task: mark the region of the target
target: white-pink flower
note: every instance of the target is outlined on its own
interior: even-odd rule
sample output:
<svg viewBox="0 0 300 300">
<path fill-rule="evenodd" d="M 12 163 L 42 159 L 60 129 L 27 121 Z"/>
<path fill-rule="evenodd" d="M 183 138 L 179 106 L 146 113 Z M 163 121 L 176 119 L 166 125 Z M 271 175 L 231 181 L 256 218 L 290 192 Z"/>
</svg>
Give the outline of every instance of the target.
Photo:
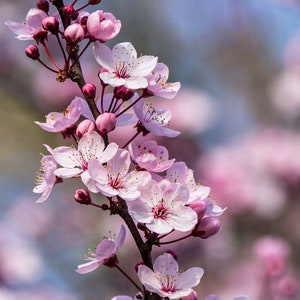
<svg viewBox="0 0 300 300">
<path fill-rule="evenodd" d="M 128 151 L 119 149 L 116 154 L 112 159 L 108 161 L 105 167 L 97 160 L 91 160 L 89 167 L 89 172 L 95 186 L 97 190 L 102 192 L 106 196 L 110 197 L 115 196 L 119 196 L 123 199 L 129 201 L 135 200 L 140 194 L 139 187 L 147 184 L 151 178 L 150 172 L 142 171 L 138 171 L 134 170 L 129 173 L 130 162 L 130 156 Z"/>
<path fill-rule="evenodd" d="M 50 155 L 45 155 L 47 156 L 43 156 L 41 160 L 41 164 L 40 173 L 37 174 L 36 183 L 37 184 L 33 190 L 34 193 L 43 193 L 40 197 L 36 202 L 36 203 L 40 203 L 46 201 L 49 196 L 57 180 L 57 178 L 54 172 L 57 168 L 57 164 L 54 158 Z"/>
<path fill-rule="evenodd" d="M 166 109 L 160 109 L 154 108 L 153 104 L 149 102 L 145 102 L 143 98 L 142 100 L 138 101 L 134 106 L 134 110 L 140 122 L 144 127 L 147 130 L 157 136 L 161 136 L 174 137 L 178 136 L 181 133 L 179 132 L 166 127 L 170 122 L 171 116 L 171 112 Z"/>
<path fill-rule="evenodd" d="M 118 149 L 118 145 L 114 143 L 110 143 L 105 149 L 105 144 L 103 138 L 99 134 L 94 131 L 84 134 L 83 136 L 79 141 L 78 145 L 78 149 L 73 148 L 75 147 L 61 146 L 49 151 L 53 156 L 58 164 L 63 167 L 57 169 L 54 173 L 61 178 L 66 178 L 75 177 L 80 175 L 83 181 L 93 193 L 96 190 L 93 187 L 92 181 L 88 171 L 89 166 L 89 162 L 94 159 L 98 161 L 101 165 L 111 159 L 116 153 Z"/>
<path fill-rule="evenodd" d="M 152 180 L 147 185 L 140 189 L 142 195 L 136 200 L 128 203 L 129 213 L 137 222 L 144 223 L 148 229 L 156 233 L 161 234 L 169 233 L 174 229 L 182 232 L 186 232 L 193 229 L 198 221 L 197 213 L 191 208 L 185 205 L 188 203 L 189 195 L 188 189 L 183 185 L 170 182 L 166 180 L 163 180 L 158 183 Z"/>
<path fill-rule="evenodd" d="M 81 274 L 85 274 L 90 272 L 96 269 L 101 265 L 108 263 L 109 265 L 109 259 L 113 259 L 117 264 L 116 253 L 124 243 L 126 235 L 126 229 L 122 224 L 119 233 L 115 240 L 110 238 L 105 239 L 100 242 L 97 246 L 95 252 L 89 251 L 89 256 L 85 259 L 89 261 L 89 262 L 79 265 L 76 271 Z"/>
<path fill-rule="evenodd" d="M 106 71 L 101 72 L 99 76 L 103 82 L 114 87 L 123 85 L 131 89 L 137 89 L 146 88 L 149 83 L 145 77 L 153 70 L 157 63 L 157 57 L 151 56 L 143 56 L 137 57 L 137 53 L 132 44 L 128 42 L 120 43 L 114 46 L 112 50 L 102 43 L 96 42 L 93 49 L 96 60 Z"/>
<path fill-rule="evenodd" d="M 179 90 L 181 86 L 179 82 L 171 83 L 167 82 L 169 74 L 169 70 L 167 66 L 165 64 L 161 63 L 157 63 L 156 67 L 154 69 L 150 74 L 146 76 L 147 81 L 148 79 L 148 84 L 147 89 L 151 91 L 154 95 L 165 98 L 170 99 L 174 98 Z"/>
<path fill-rule="evenodd" d="M 194 267 L 189 269 L 184 272 L 179 272 L 179 267 L 177 262 L 172 255 L 168 253 L 163 253 L 165 254 L 159 256 L 155 261 L 153 267 L 153 271 L 148 267 L 144 265 L 140 265 L 138 268 L 138 276 L 140 280 L 147 290 L 155 293 L 162 297 L 170 299 L 177 299 L 189 295 L 193 291 L 193 287 L 199 284 L 200 280 L 204 273 L 203 269 L 198 267 Z"/>
<path fill-rule="evenodd" d="M 20 40 L 40 40 L 40 36 L 46 38 L 48 34 L 47 31 L 44 30 L 42 26 L 42 22 L 44 18 L 48 17 L 48 15 L 42 10 L 35 8 L 31 8 L 28 12 L 25 19 L 25 22 L 21 23 L 10 21 L 8 21 L 5 23 L 9 28 L 12 31 L 17 35 L 16 38 Z"/>
<path fill-rule="evenodd" d="M 53 112 L 49 113 L 46 117 L 46 121 L 47 122 L 43 123 L 36 121 L 35 123 L 40 126 L 40 127 L 46 131 L 51 132 L 62 132 L 69 128 L 70 128 L 77 122 L 81 115 L 82 107 L 82 101 L 84 100 L 79 97 L 75 97 L 68 106 L 63 112 Z"/>
<path fill-rule="evenodd" d="M 86 23 L 88 33 L 93 40 L 97 40 L 103 42 L 107 41 L 115 37 L 120 32 L 121 26 L 121 21 L 116 19 L 115 16 L 108 12 L 103 12 L 103 10 L 97 10 L 89 15 L 87 19 L 87 25 Z"/>
<path fill-rule="evenodd" d="M 194 201 L 197 200 L 203 200 L 208 197 L 208 196 L 210 192 L 210 188 L 196 183 L 194 178 L 193 171 L 187 167 L 185 163 L 183 162 L 176 162 L 167 170 L 165 178 L 169 180 L 170 182 L 179 183 L 185 185 L 189 190 L 190 194 L 189 203 Z"/>
<path fill-rule="evenodd" d="M 151 140 L 143 143 L 139 143 L 135 141 L 129 144 L 128 148 L 133 161 L 141 168 L 151 172 L 161 172 L 166 170 L 172 166 L 174 159 L 170 160 L 168 159 L 169 155 L 166 147 L 157 145 L 157 141 Z"/>
</svg>

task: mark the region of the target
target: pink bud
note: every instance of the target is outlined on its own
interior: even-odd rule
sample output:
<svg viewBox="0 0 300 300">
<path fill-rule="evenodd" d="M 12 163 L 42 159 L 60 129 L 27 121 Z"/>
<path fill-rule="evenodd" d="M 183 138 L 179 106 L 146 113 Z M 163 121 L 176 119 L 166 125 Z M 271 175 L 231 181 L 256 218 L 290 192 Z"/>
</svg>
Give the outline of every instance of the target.
<svg viewBox="0 0 300 300">
<path fill-rule="evenodd" d="M 32 45 L 28 46 L 25 50 L 25 54 L 30 58 L 34 60 L 40 59 L 39 58 L 40 56 L 38 47 L 35 45 Z"/>
<path fill-rule="evenodd" d="M 48 14 L 49 10 L 49 2 L 46 0 L 38 0 L 36 4 L 37 8 L 44 11 L 44 12 Z"/>
<path fill-rule="evenodd" d="M 116 119 L 115 114 L 111 113 L 104 113 L 100 115 L 99 115 L 96 120 L 96 126 L 100 132 L 100 133 L 104 134 L 114 130 L 114 129 L 116 125 Z"/>
<path fill-rule="evenodd" d="M 116 98 L 117 99 L 123 99 L 121 100 L 126 101 L 130 99 L 134 96 L 134 91 L 124 86 L 118 86 L 114 88 L 114 95 Z"/>
<path fill-rule="evenodd" d="M 205 217 L 199 221 L 195 227 L 192 232 L 192 236 L 197 237 L 204 239 L 208 238 L 214 235 L 219 231 L 220 227 L 220 222 L 218 218 L 214 217 Z"/>
<path fill-rule="evenodd" d="M 198 300 L 198 296 L 196 292 L 194 291 L 192 291 L 189 295 L 182 298 L 180 299 L 183 300 Z"/>
<path fill-rule="evenodd" d="M 98 40 L 102 42 L 108 41 L 109 40 L 115 37 L 119 32 L 121 28 L 121 21 L 116 19 L 111 13 L 107 13 L 102 11 L 103 10 L 97 10 L 89 15 L 88 17 L 87 24 L 87 29 L 90 36 L 91 40 Z"/>
<path fill-rule="evenodd" d="M 91 202 L 91 200 L 90 195 L 88 191 L 84 189 L 79 189 L 77 190 L 76 191 L 74 197 L 75 201 L 81 204 L 89 205 Z"/>
<path fill-rule="evenodd" d="M 279 293 L 280 294 L 286 297 L 290 297 L 295 295 L 299 289 L 299 284 L 295 278 L 289 275 L 286 275 L 279 280 L 277 288 Z"/>
<path fill-rule="evenodd" d="M 80 24 L 76 23 L 69 25 L 65 30 L 64 35 L 66 40 L 71 43 L 74 44 L 76 44 L 85 38 L 85 33 L 84 29 Z"/>
<path fill-rule="evenodd" d="M 81 123 L 80 122 L 76 130 L 76 133 L 79 138 L 80 138 L 86 133 L 88 133 L 94 130 L 95 129 L 95 125 L 94 122 L 88 119 L 84 119 Z"/>
<path fill-rule="evenodd" d="M 42 25 L 44 29 L 55 35 L 59 32 L 59 23 L 57 19 L 51 16 L 44 18 L 42 22 Z"/>
<path fill-rule="evenodd" d="M 96 95 L 96 88 L 94 84 L 86 84 L 82 87 L 82 91 L 85 97 L 92 99 L 94 99 Z"/>
<path fill-rule="evenodd" d="M 198 221 L 200 221 L 203 217 L 205 213 L 206 207 L 206 205 L 204 201 L 200 200 L 199 201 L 195 201 L 191 203 L 190 204 L 189 206 L 197 213 L 198 217 Z"/>
</svg>

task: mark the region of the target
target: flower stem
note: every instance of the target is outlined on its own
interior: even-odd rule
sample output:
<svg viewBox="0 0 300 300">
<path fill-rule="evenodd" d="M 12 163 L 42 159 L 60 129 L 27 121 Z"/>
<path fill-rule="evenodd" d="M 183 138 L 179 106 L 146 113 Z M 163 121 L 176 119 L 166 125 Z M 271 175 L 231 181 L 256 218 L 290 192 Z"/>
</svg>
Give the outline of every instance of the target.
<svg viewBox="0 0 300 300">
<path fill-rule="evenodd" d="M 129 275 L 121 269 L 118 265 L 119 264 L 115 264 L 115 267 L 129 280 L 138 290 L 139 291 L 142 289 L 135 283 L 131 277 L 129 277 Z"/>
</svg>

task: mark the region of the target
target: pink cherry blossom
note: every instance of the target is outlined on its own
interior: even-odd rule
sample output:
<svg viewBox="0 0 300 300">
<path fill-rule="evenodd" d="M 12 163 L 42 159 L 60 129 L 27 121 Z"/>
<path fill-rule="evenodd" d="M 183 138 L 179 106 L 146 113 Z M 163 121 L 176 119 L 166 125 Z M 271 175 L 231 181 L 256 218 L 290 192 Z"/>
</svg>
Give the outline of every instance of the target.
<svg viewBox="0 0 300 300">
<path fill-rule="evenodd" d="M 90 176 L 88 170 L 90 160 L 95 159 L 101 164 L 106 162 L 112 158 L 116 154 L 118 147 L 116 143 L 110 143 L 105 149 L 105 144 L 102 137 L 97 133 L 93 131 L 85 134 L 83 136 L 79 141 L 78 146 L 78 150 L 73 147 L 64 146 L 58 147 L 49 152 L 53 155 L 57 163 L 63 167 L 57 169 L 54 173 L 61 178 L 68 178 L 78 176 L 80 175 L 83 181 L 89 188 L 93 192 L 94 190 L 92 185 Z"/>
<path fill-rule="evenodd" d="M 46 131 L 51 132 L 62 132 L 69 128 L 70 128 L 77 122 L 81 115 L 82 105 L 82 101 L 84 100 L 79 97 L 75 97 L 71 102 L 69 106 L 62 112 L 53 112 L 49 113 L 46 117 L 46 122 L 44 123 L 38 122 L 34 122 Z"/>
<path fill-rule="evenodd" d="M 178 136 L 181 133 L 179 132 L 166 127 L 166 125 L 169 125 L 171 117 L 171 112 L 166 109 L 160 109 L 156 108 L 149 102 L 145 102 L 143 99 L 134 105 L 134 110 L 140 122 L 144 127 L 148 131 L 152 133 L 157 136 L 161 136 L 174 137 Z"/>
<path fill-rule="evenodd" d="M 139 143 L 135 141 L 129 144 L 128 148 L 132 158 L 139 167 L 148 171 L 153 172 L 161 172 L 167 170 L 173 163 L 175 159 L 169 160 L 168 157 L 168 151 L 166 147 L 157 145 L 157 141 L 151 140 L 143 143 Z"/>
<path fill-rule="evenodd" d="M 182 232 L 186 232 L 193 229 L 198 220 L 197 213 L 191 208 L 185 205 L 188 203 L 189 195 L 188 189 L 183 185 L 174 183 L 164 180 L 158 183 L 153 180 L 151 180 L 146 187 L 140 189 L 141 195 L 138 199 L 132 202 L 128 203 L 129 212 L 133 217 L 137 221 L 145 224 L 148 229 L 159 234 L 163 234 L 171 232 L 174 229 Z"/>
<path fill-rule="evenodd" d="M 270 236 L 265 236 L 258 239 L 257 240 L 254 246 L 254 251 L 257 256 L 265 268 L 267 272 L 270 276 L 277 276 L 283 272 L 284 272 L 287 266 L 288 261 L 290 254 L 290 248 L 286 241 L 278 237 Z"/>
<path fill-rule="evenodd" d="M 105 83 L 114 87 L 123 85 L 131 89 L 137 89 L 146 88 L 148 84 L 147 80 L 145 77 L 153 70 L 157 63 L 157 57 L 151 56 L 141 56 L 137 58 L 137 53 L 132 44 L 128 42 L 120 43 L 114 46 L 115 47 L 111 50 L 105 45 L 98 42 L 94 44 L 94 53 L 96 60 L 106 71 L 100 73 L 100 79 Z"/>
<path fill-rule="evenodd" d="M 169 180 L 170 182 L 179 183 L 184 185 L 189 189 L 190 195 L 189 201 L 190 203 L 196 200 L 203 200 L 208 197 L 208 196 L 210 192 L 210 188 L 196 183 L 194 178 L 193 171 L 187 167 L 185 163 L 183 162 L 176 162 L 167 170 L 165 178 Z"/>
<path fill-rule="evenodd" d="M 105 239 L 100 242 L 97 246 L 95 252 L 89 251 L 89 256 L 85 259 L 89 261 L 89 262 L 79 265 L 76 271 L 81 274 L 85 274 L 90 272 L 96 269 L 100 266 L 109 262 L 110 258 L 116 260 L 116 253 L 124 243 L 126 235 L 126 229 L 122 224 L 119 233 L 115 240 L 110 238 Z"/>
<path fill-rule="evenodd" d="M 129 172 L 130 162 L 130 156 L 128 151 L 119 149 L 112 159 L 108 161 L 105 167 L 97 160 L 91 160 L 89 167 L 89 172 L 95 186 L 97 190 L 102 192 L 106 196 L 110 197 L 115 196 L 119 196 L 123 199 L 129 201 L 134 200 L 141 195 L 140 194 L 139 187 L 147 184 L 151 178 L 150 172 L 142 171 L 133 171 Z"/>
<path fill-rule="evenodd" d="M 148 267 L 144 265 L 140 265 L 138 269 L 138 276 L 140 280 L 146 289 L 157 294 L 162 297 L 165 297 L 169 299 L 177 299 L 189 295 L 193 291 L 193 287 L 199 284 L 201 278 L 204 272 L 202 268 L 194 267 L 189 269 L 184 272 L 180 272 L 179 267 L 177 262 L 172 255 L 168 253 L 163 253 L 165 254 L 159 256 L 155 261 L 153 267 L 153 271 Z"/>
<path fill-rule="evenodd" d="M 40 203 L 46 201 L 49 196 L 57 180 L 57 178 L 54 172 L 57 168 L 57 164 L 54 158 L 50 155 L 47 155 L 42 157 L 41 161 L 41 165 L 40 172 L 37 176 L 36 183 L 37 184 L 33 190 L 34 193 L 42 193 L 41 197 L 36 201 L 36 203 Z"/>
<path fill-rule="evenodd" d="M 21 23 L 10 21 L 8 21 L 5 23 L 9 28 L 12 31 L 17 35 L 16 38 L 23 41 L 28 40 L 36 40 L 38 41 L 40 36 L 47 37 L 48 33 L 44 30 L 42 26 L 42 22 L 44 18 L 48 17 L 48 15 L 42 10 L 35 8 L 33 8 L 29 10 L 25 19 L 25 22 Z"/>
<path fill-rule="evenodd" d="M 102 42 L 107 41 L 115 37 L 120 32 L 121 26 L 121 21 L 116 19 L 112 14 L 107 12 L 103 12 L 102 10 L 97 10 L 89 15 L 87 19 L 87 30 L 92 40 L 97 40 Z"/>
<path fill-rule="evenodd" d="M 157 63 L 156 67 L 154 69 L 150 74 L 146 76 L 147 81 L 148 79 L 148 84 L 147 89 L 157 96 L 169 99 L 171 99 L 175 97 L 180 88 L 180 82 L 170 83 L 167 82 L 169 74 L 169 70 L 168 68 L 165 64 L 161 63 Z"/>
</svg>

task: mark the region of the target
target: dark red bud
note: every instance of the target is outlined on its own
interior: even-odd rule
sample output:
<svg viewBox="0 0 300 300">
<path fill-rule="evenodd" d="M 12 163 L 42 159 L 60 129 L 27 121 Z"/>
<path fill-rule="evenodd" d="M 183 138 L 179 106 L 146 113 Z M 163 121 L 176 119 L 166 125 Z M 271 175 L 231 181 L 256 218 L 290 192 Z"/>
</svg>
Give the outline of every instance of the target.
<svg viewBox="0 0 300 300">
<path fill-rule="evenodd" d="M 168 250 L 167 253 L 173 256 L 173 257 L 177 262 L 178 256 L 173 250 Z"/>
<path fill-rule="evenodd" d="M 146 88 L 145 88 L 142 93 L 142 97 L 145 98 L 151 97 L 154 96 L 154 93 L 148 89 Z"/>
<path fill-rule="evenodd" d="M 66 16 L 68 18 L 73 19 L 77 17 L 78 15 L 78 14 L 72 5 L 65 5 L 62 10 L 65 17 Z"/>
<path fill-rule="evenodd" d="M 114 95 L 116 98 L 117 99 L 123 99 L 121 100 L 126 101 L 130 99 L 134 96 L 134 91 L 124 86 L 118 86 L 114 88 Z"/>
<path fill-rule="evenodd" d="M 37 8 L 43 10 L 47 15 L 49 11 L 49 2 L 46 0 L 38 0 L 36 4 L 36 6 Z"/>
<path fill-rule="evenodd" d="M 35 45 L 32 45 L 28 46 L 25 50 L 25 54 L 30 58 L 34 60 L 35 60 L 39 59 L 40 55 L 38 47 Z"/>
<path fill-rule="evenodd" d="M 77 190 L 76 191 L 74 197 L 75 201 L 81 204 L 89 205 L 91 202 L 91 200 L 90 195 L 88 191 L 84 189 L 79 189 Z"/>
<path fill-rule="evenodd" d="M 86 84 L 82 87 L 82 91 L 85 97 L 92 99 L 94 99 L 96 95 L 96 88 L 94 84 Z"/>
<path fill-rule="evenodd" d="M 89 4 L 91 5 L 95 5 L 100 3 L 102 1 L 100 0 L 89 0 Z"/>
</svg>

